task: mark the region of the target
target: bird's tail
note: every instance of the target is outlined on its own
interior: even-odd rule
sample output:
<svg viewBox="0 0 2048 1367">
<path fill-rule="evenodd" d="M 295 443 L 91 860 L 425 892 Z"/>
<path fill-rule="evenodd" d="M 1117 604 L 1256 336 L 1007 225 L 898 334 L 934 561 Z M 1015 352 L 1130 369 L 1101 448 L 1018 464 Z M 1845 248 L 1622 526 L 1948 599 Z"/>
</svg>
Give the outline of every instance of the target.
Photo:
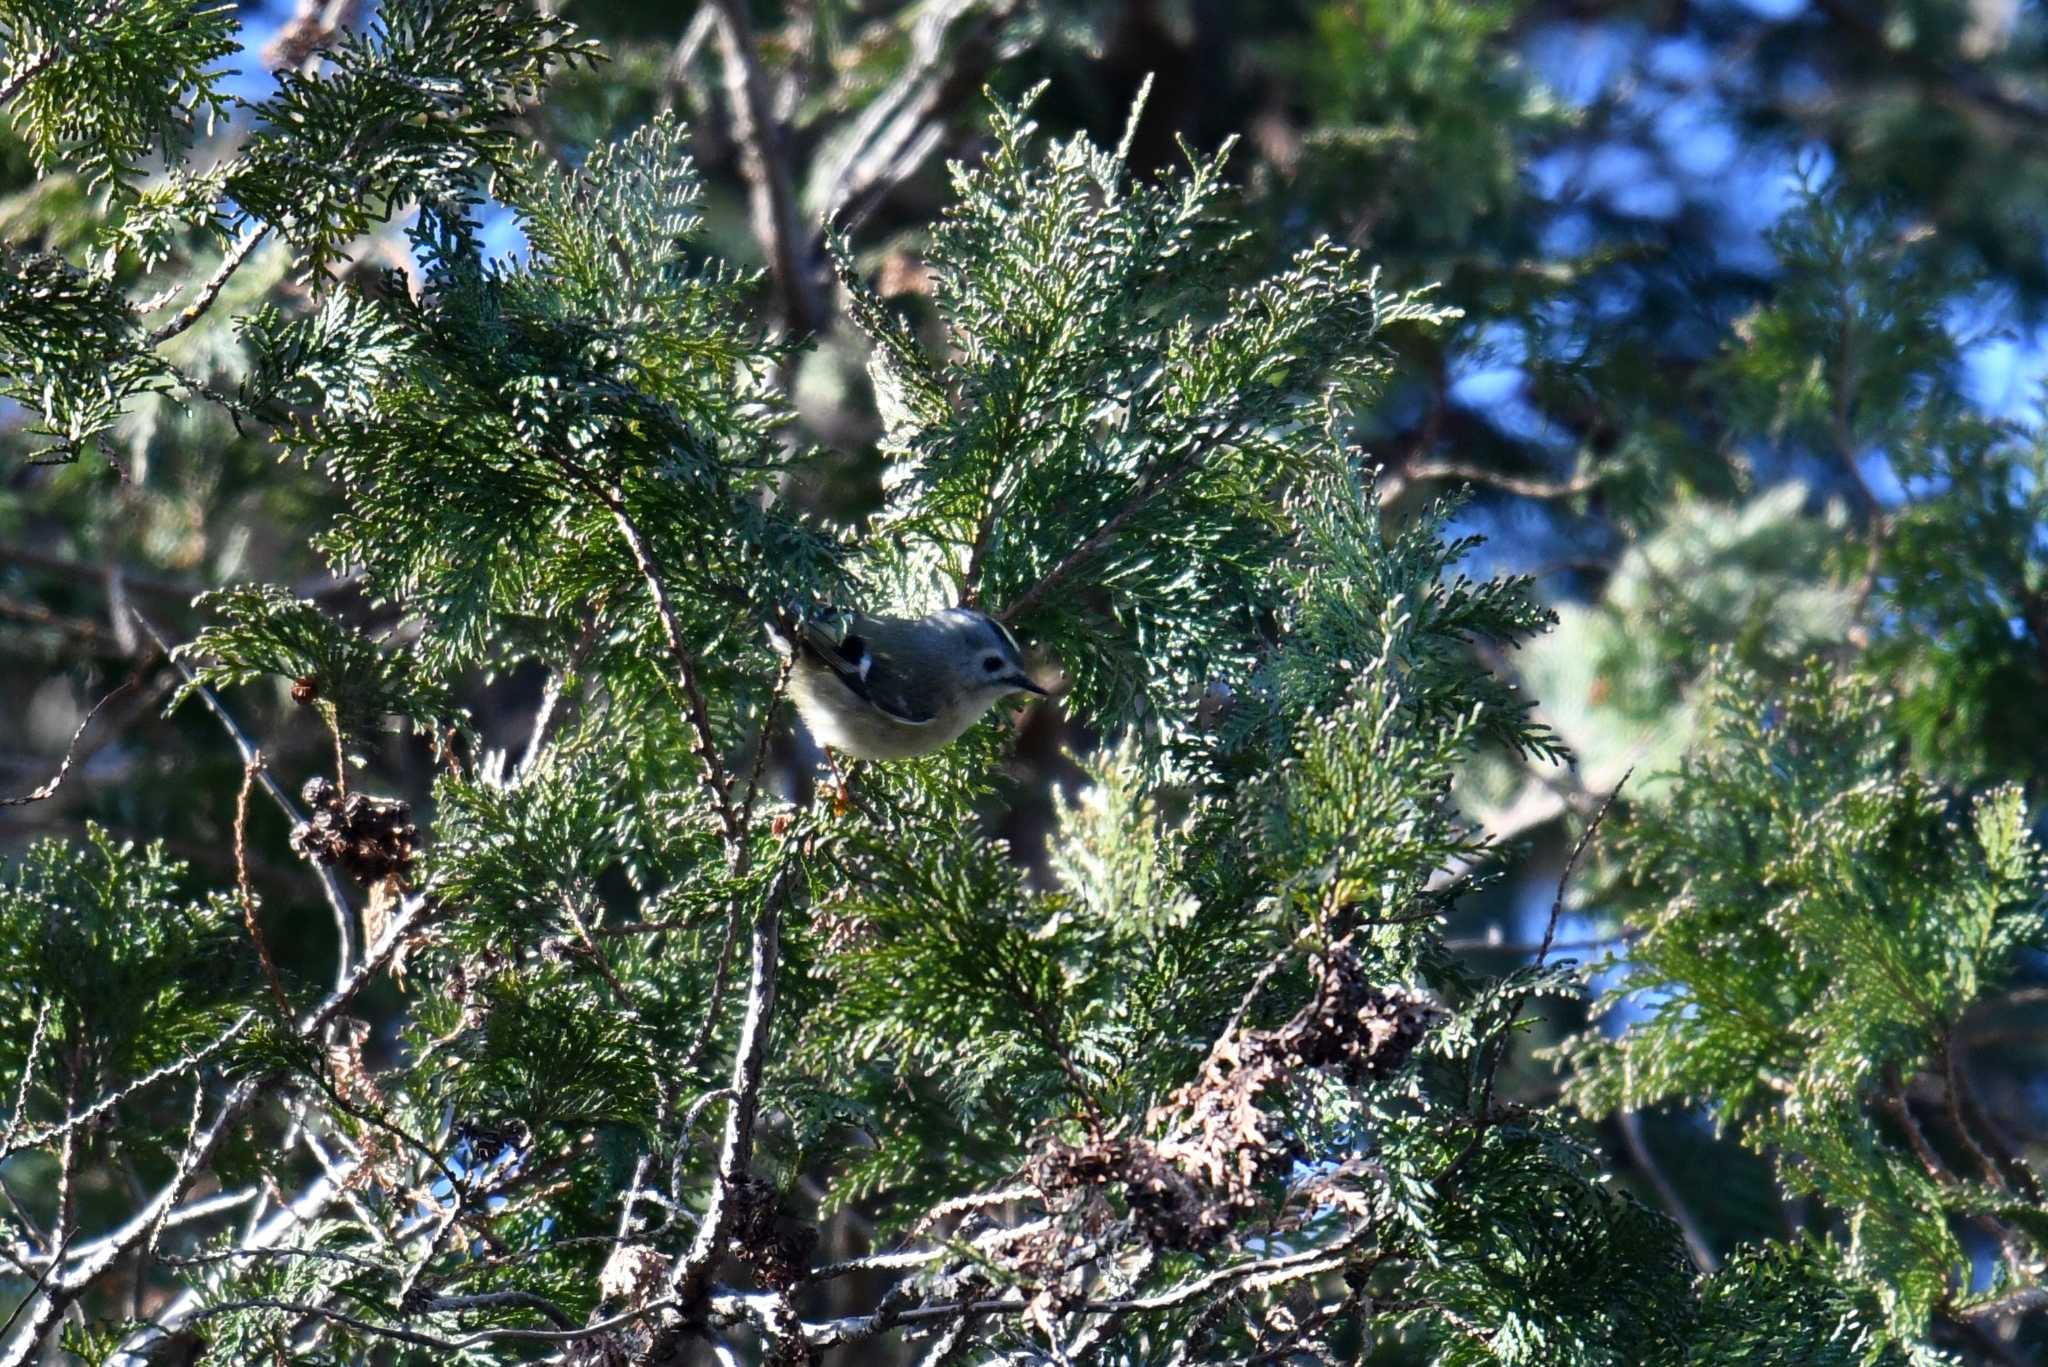
<svg viewBox="0 0 2048 1367">
<path fill-rule="evenodd" d="M 837 607 L 799 601 L 776 605 L 764 623 L 771 645 L 779 655 L 789 656 L 795 653 L 800 642 L 807 643 L 816 628 L 823 627 L 834 636 L 843 615 Z"/>
</svg>

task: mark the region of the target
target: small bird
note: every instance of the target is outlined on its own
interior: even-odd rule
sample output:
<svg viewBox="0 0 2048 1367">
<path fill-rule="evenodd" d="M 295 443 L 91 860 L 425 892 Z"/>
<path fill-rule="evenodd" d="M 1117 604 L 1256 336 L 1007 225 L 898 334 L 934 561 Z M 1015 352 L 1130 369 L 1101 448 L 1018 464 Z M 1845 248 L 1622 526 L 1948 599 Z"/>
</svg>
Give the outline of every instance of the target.
<svg viewBox="0 0 2048 1367">
<path fill-rule="evenodd" d="M 887 760 L 925 755 L 952 742 L 1002 698 L 1019 692 L 1048 696 L 1024 669 L 1017 640 L 997 620 L 973 608 L 946 608 L 917 620 L 878 617 L 826 608 L 768 626 L 776 650 L 791 659 L 790 690 L 800 715 L 818 741 L 858 759 Z"/>
</svg>

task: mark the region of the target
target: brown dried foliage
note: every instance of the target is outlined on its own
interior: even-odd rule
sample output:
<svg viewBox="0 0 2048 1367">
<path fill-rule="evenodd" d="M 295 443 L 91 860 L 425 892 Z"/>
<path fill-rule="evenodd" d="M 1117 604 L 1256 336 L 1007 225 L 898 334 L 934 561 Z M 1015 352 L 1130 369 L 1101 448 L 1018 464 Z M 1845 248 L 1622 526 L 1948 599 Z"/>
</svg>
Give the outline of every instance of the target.
<svg viewBox="0 0 2048 1367">
<path fill-rule="evenodd" d="M 817 1230 L 783 1214 L 779 1195 L 771 1184 L 752 1178 L 742 1178 L 731 1191 L 735 1207 L 733 1253 L 752 1270 L 762 1287 L 786 1293 L 805 1278 L 818 1238 Z"/>
<path fill-rule="evenodd" d="M 1429 998 L 1402 988 L 1382 988 L 1369 982 L 1347 938 L 1319 959 L 1314 997 L 1286 1022 L 1275 1029 L 1242 1031 L 1218 1041 L 1195 1079 L 1146 1116 L 1147 1136 L 1104 1132 L 1077 1144 L 1051 1143 L 1032 1165 L 1032 1176 L 1055 1210 L 1072 1211 L 1111 1186 L 1120 1190 L 1138 1228 L 1155 1247 L 1190 1250 L 1214 1245 L 1260 1200 L 1260 1188 L 1286 1168 L 1299 1147 L 1281 1114 L 1261 1103 L 1281 1099 L 1289 1083 L 1306 1069 L 1331 1073 L 1354 1086 L 1398 1072 L 1444 1014 Z"/>
</svg>

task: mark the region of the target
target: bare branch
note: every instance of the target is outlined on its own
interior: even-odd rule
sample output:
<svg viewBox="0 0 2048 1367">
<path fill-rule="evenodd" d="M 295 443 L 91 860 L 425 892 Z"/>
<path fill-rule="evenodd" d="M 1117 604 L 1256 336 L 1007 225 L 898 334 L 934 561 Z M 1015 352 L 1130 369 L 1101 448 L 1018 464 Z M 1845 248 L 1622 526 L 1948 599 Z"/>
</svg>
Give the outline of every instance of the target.
<svg viewBox="0 0 2048 1367">
<path fill-rule="evenodd" d="M 1537 942 L 1516 942 L 1480 937 L 1465 937 L 1445 939 L 1441 945 L 1446 950 L 1463 953 L 1487 952 L 1523 957 L 1535 955 L 1540 951 L 1547 953 L 1577 953 L 1590 952 L 1627 944 L 1640 936 L 1641 930 L 1634 928 L 1622 928 L 1611 936 L 1565 941 L 1554 941 L 1546 949 Z"/>
<path fill-rule="evenodd" d="M 1352 1250 L 1370 1233 L 1370 1225 L 1360 1224 L 1330 1243 L 1307 1250 L 1230 1265 L 1192 1278 L 1151 1296 L 1085 1301 L 1067 1308 L 1075 1313 L 1122 1315 L 1173 1310 L 1224 1288 L 1261 1289 L 1339 1270 L 1349 1261 Z M 863 1341 L 897 1326 L 1025 1312 L 1031 1302 L 1021 1297 L 996 1300 L 945 1302 L 847 1317 L 803 1326 L 806 1340 L 814 1347 L 828 1347 Z"/>
<path fill-rule="evenodd" d="M 42 1050 L 47 1041 L 47 1030 L 51 999 L 44 995 L 40 1000 L 18 1087 L 14 1109 L 8 1120 L 4 1135 L 0 1137 L 0 1153 L 12 1153 L 14 1140 L 26 1116 L 30 1090 Z"/>
<path fill-rule="evenodd" d="M 652 595 L 667 646 L 677 666 L 678 680 L 688 705 L 688 715 L 696 740 L 695 750 L 703 767 L 700 777 L 712 801 L 728 849 L 728 858 L 736 861 L 743 846 L 744 833 L 733 805 L 732 782 L 718 753 L 706 698 L 700 685 L 698 664 L 685 642 L 681 625 L 661 572 L 655 564 L 649 544 L 625 506 L 621 490 L 591 486 L 610 511 Z"/>
<path fill-rule="evenodd" d="M 761 717 L 755 740 L 754 753 L 739 813 L 743 838 L 752 826 L 770 736 L 778 709 L 786 693 L 794 663 L 794 654 L 781 658 L 775 683 Z"/>
<path fill-rule="evenodd" d="M 180 1156 L 176 1173 L 139 1212 L 104 1238 L 94 1256 L 74 1263 L 43 1288 L 41 1310 L 0 1358 L 0 1367 L 24 1367 L 77 1296 L 115 1263 L 141 1245 L 182 1198 L 192 1179 L 211 1161 L 237 1122 L 261 1094 L 268 1078 L 250 1076 L 228 1095 L 211 1125 L 196 1131 Z"/>
<path fill-rule="evenodd" d="M 1846 0 L 1815 0 L 1815 5 L 1883 61 L 1902 65 L 1934 93 L 1977 107 L 2011 121 L 2038 129 L 2048 126 L 2048 107 L 2004 90 L 1986 73 L 1962 64 L 1951 64 L 1905 51 L 1894 44 L 1877 22 L 1857 12 Z"/>
<path fill-rule="evenodd" d="M 704 1217 L 685 1256 L 677 1261 L 669 1283 L 680 1304 L 693 1305 L 703 1293 L 705 1282 L 727 1243 L 733 1214 L 733 1189 L 750 1172 L 754 1129 L 779 977 L 780 915 L 794 873 L 791 865 L 784 864 L 767 890 L 754 923 L 751 945 L 751 971 L 746 1009 L 733 1062 L 724 1135 L 717 1174 Z"/>
<path fill-rule="evenodd" d="M 248 1205 L 262 1194 L 257 1188 L 251 1187 L 196 1199 L 169 1211 L 159 1225 L 159 1232 L 177 1228 L 232 1211 Z M 68 1255 L 69 1260 L 80 1260 L 92 1257 L 106 1244 L 111 1236 L 103 1236 L 88 1243 L 73 1247 Z"/>
<path fill-rule="evenodd" d="M 1409 465 L 1401 472 L 1407 481 L 1459 481 L 1498 489 L 1524 497 L 1547 500 L 1573 497 L 1596 488 L 1601 478 L 1596 472 L 1586 471 L 1566 480 L 1541 480 L 1483 467 L 1451 462 L 1426 462 Z"/>
<path fill-rule="evenodd" d="M 744 0 L 711 0 L 717 12 L 735 139 L 739 145 L 741 170 L 748 183 L 753 230 L 766 257 L 790 333 L 802 336 L 817 331 L 828 317 L 819 289 L 812 245 L 815 235 L 802 227 L 788 164 L 783 152 L 753 29 Z"/>
<path fill-rule="evenodd" d="M 236 1257 L 274 1251 L 273 1246 L 297 1230 L 305 1230 L 336 1197 L 346 1195 L 346 1185 L 356 1165 L 349 1164 L 313 1181 L 306 1190 L 246 1236 Z M 122 1367 L 148 1367 L 147 1347 L 154 1341 L 180 1329 L 200 1307 L 205 1293 L 201 1287 L 186 1288 L 171 1304 L 158 1311 L 150 1322 L 131 1333 L 109 1361 Z M 164 1229 L 181 1223 L 181 1212 L 174 1212 L 164 1221 Z M 365 1221 L 366 1228 L 381 1238 L 382 1232 L 373 1222 Z M 190 1210 L 207 1203 L 201 1202 L 183 1210 Z"/>
<path fill-rule="evenodd" d="M 938 116 L 978 90 L 997 59 L 997 38 L 1021 6 L 1021 0 L 948 0 L 920 7 L 909 32 L 911 56 L 887 89 L 868 103 L 846 133 L 843 149 L 823 168 L 816 183 L 824 188 L 814 201 L 823 205 L 825 219 L 848 230 L 894 186 L 909 178 L 937 148 L 943 132 Z M 953 29 L 962 20 L 984 6 L 986 11 L 955 36 Z"/>
<path fill-rule="evenodd" d="M 277 968 L 261 929 L 248 870 L 246 834 L 249 798 L 257 776 L 264 766 L 260 752 L 245 764 L 244 779 L 238 794 L 234 827 L 234 848 L 237 871 L 237 886 L 244 914 L 245 926 L 256 951 L 280 1017 L 289 1018 L 290 1005 Z"/>
<path fill-rule="evenodd" d="M 457 1352 L 496 1342 L 569 1343 L 587 1339 L 673 1308 L 675 1302 L 665 1299 L 584 1326 L 553 1330 L 514 1328 L 484 1329 L 460 1338 L 449 1338 L 393 1325 L 376 1323 L 323 1306 L 266 1297 L 253 1297 L 215 1303 L 186 1318 L 188 1324 L 219 1315 L 250 1309 L 272 1309 L 298 1316 L 325 1320 L 363 1333 L 447 1352 Z"/>
<path fill-rule="evenodd" d="M 1929 1176 L 1944 1187 L 1954 1187 L 1959 1179 L 1928 1141 L 1906 1098 L 1906 1085 L 1897 1064 L 1886 1064 L 1883 1077 L 1884 1089 L 1877 1102 L 1898 1124 L 1915 1156 Z"/>
<path fill-rule="evenodd" d="M 109 702 L 136 687 L 141 679 L 137 674 L 115 688 L 90 709 L 74 731 L 58 769 L 50 779 L 29 794 L 17 797 L 0 798 L 0 808 L 23 806 L 46 800 L 56 793 L 73 765 L 82 737 L 93 721 Z"/>
<path fill-rule="evenodd" d="M 416 894 L 401 899 L 399 911 L 388 919 L 384 932 L 366 949 L 362 959 L 312 1013 L 301 1020 L 299 1032 L 308 1038 L 315 1037 L 345 1009 L 368 983 L 389 963 L 418 922 L 428 914 L 434 904 L 428 896 Z"/>
<path fill-rule="evenodd" d="M 126 591 L 186 604 L 210 587 L 204 583 L 146 574 L 124 565 L 91 563 L 16 544 L 0 543 L 0 562 L 14 563 L 84 583 L 103 585 L 115 576 Z M 316 600 L 345 594 L 358 588 L 362 578 L 357 574 L 319 576 L 317 580 L 293 585 L 294 595 Z"/>
<path fill-rule="evenodd" d="M 1574 844 L 1560 873 L 1555 895 L 1548 913 L 1545 930 L 1535 955 L 1535 964 L 1540 967 L 1553 948 L 1556 930 L 1563 913 L 1563 904 L 1569 882 L 1592 839 L 1633 771 L 1632 767 L 1622 775 L 1594 813 Z M 1496 1037 L 1486 1072 L 1480 1107 L 1482 1122 L 1491 1109 L 1496 1077 L 1513 1024 L 1528 996 L 1526 987 L 1512 999 L 1501 1033 Z M 1473 1144 L 1478 1142 L 1479 1135 L 1475 1133 Z"/>
<path fill-rule="evenodd" d="M 517 1290 L 502 1290 L 458 1295 L 441 1295 L 430 1298 L 421 1305 L 427 1313 L 457 1313 L 502 1307 L 517 1307 L 534 1309 L 562 1329 L 577 1329 L 576 1321 L 569 1313 L 548 1299 L 533 1292 Z"/>
<path fill-rule="evenodd" d="M 1226 441 L 1226 437 L 1205 445 L 1194 446 L 1177 460 L 1148 476 L 1117 511 L 1094 533 L 1071 550 L 1033 585 L 1003 608 L 997 617 L 1007 625 L 1025 616 L 1078 569 L 1113 542 L 1118 533 L 1156 498 L 1198 465 L 1202 457 Z"/>
<path fill-rule="evenodd" d="M 131 606 L 128 612 L 160 648 L 189 687 L 224 726 L 246 765 L 259 764 L 257 778 L 272 801 L 295 827 L 305 820 L 294 802 L 259 763 L 261 753 L 211 690 L 200 683 L 188 665 L 176 657 L 162 633 L 146 615 Z M 337 986 L 349 980 L 356 949 L 353 913 L 332 869 L 314 862 L 311 867 L 321 883 L 334 916 L 338 945 Z"/>
<path fill-rule="evenodd" d="M 201 1047 L 155 1068 L 58 1122 L 24 1135 L 15 1135 L 0 1151 L 0 1162 L 31 1149 L 68 1136 L 82 1127 L 88 1126 L 124 1102 L 158 1084 L 184 1074 L 204 1064 L 238 1038 L 255 1020 L 256 1012 L 247 1010 L 222 1033 Z"/>
<path fill-rule="evenodd" d="M 247 228 L 224 255 L 220 265 L 204 284 L 192 303 L 149 335 L 148 341 L 151 346 L 160 345 L 189 329 L 208 311 L 232 277 L 272 230 L 269 223 L 257 223 Z"/>
<path fill-rule="evenodd" d="M 1651 1186 L 1661 1206 L 1677 1225 L 1693 1262 L 1700 1272 L 1710 1274 L 1718 1269 L 1718 1260 L 1691 1210 L 1655 1158 L 1643 1133 L 1640 1115 L 1637 1111 L 1623 1111 L 1616 1118 L 1630 1155 Z"/>
<path fill-rule="evenodd" d="M 1980 1324 L 1986 1321 L 2048 1309 L 2048 1287 L 2037 1285 L 2018 1289 L 1989 1301 L 1960 1308 L 1953 1312 L 1961 1319 L 1967 1322 Z"/>
<path fill-rule="evenodd" d="M 128 645 L 94 621 L 84 618 L 60 615 L 38 604 L 9 595 L 0 595 L 0 618 L 55 632 L 85 650 L 113 656 L 124 656 L 130 653 Z"/>
<path fill-rule="evenodd" d="M 22 1312 L 35 1303 L 56 1272 L 63 1259 L 71 1231 L 65 1229 L 47 1267 L 31 1286 L 27 1294 L 8 1315 L 4 1322 L 0 1322 L 0 1338 L 4 1336 L 18 1319 Z"/>
</svg>

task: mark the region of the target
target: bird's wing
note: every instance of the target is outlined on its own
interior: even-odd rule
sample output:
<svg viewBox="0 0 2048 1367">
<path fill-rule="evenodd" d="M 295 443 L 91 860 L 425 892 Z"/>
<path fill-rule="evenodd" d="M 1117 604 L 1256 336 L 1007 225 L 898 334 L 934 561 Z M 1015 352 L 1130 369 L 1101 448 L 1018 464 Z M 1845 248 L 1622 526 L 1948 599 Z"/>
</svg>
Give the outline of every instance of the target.
<svg viewBox="0 0 2048 1367">
<path fill-rule="evenodd" d="M 858 641 L 862 663 L 862 696 L 898 723 L 913 726 L 927 725 L 935 720 L 937 713 L 936 700 L 930 695 L 929 680 L 921 681 L 927 686 L 918 688 L 919 681 L 899 667 L 892 667 L 889 657 L 867 641 L 854 637 L 849 640 Z"/>
<path fill-rule="evenodd" d="M 806 659 L 830 669 L 851 692 L 902 725 L 917 726 L 931 724 L 936 713 L 926 700 L 904 686 L 900 672 L 891 670 L 875 654 L 857 619 L 844 614 L 833 613 L 807 617 L 794 623 L 795 647 Z M 789 640 L 786 634 L 771 626 L 780 646 Z"/>
</svg>

